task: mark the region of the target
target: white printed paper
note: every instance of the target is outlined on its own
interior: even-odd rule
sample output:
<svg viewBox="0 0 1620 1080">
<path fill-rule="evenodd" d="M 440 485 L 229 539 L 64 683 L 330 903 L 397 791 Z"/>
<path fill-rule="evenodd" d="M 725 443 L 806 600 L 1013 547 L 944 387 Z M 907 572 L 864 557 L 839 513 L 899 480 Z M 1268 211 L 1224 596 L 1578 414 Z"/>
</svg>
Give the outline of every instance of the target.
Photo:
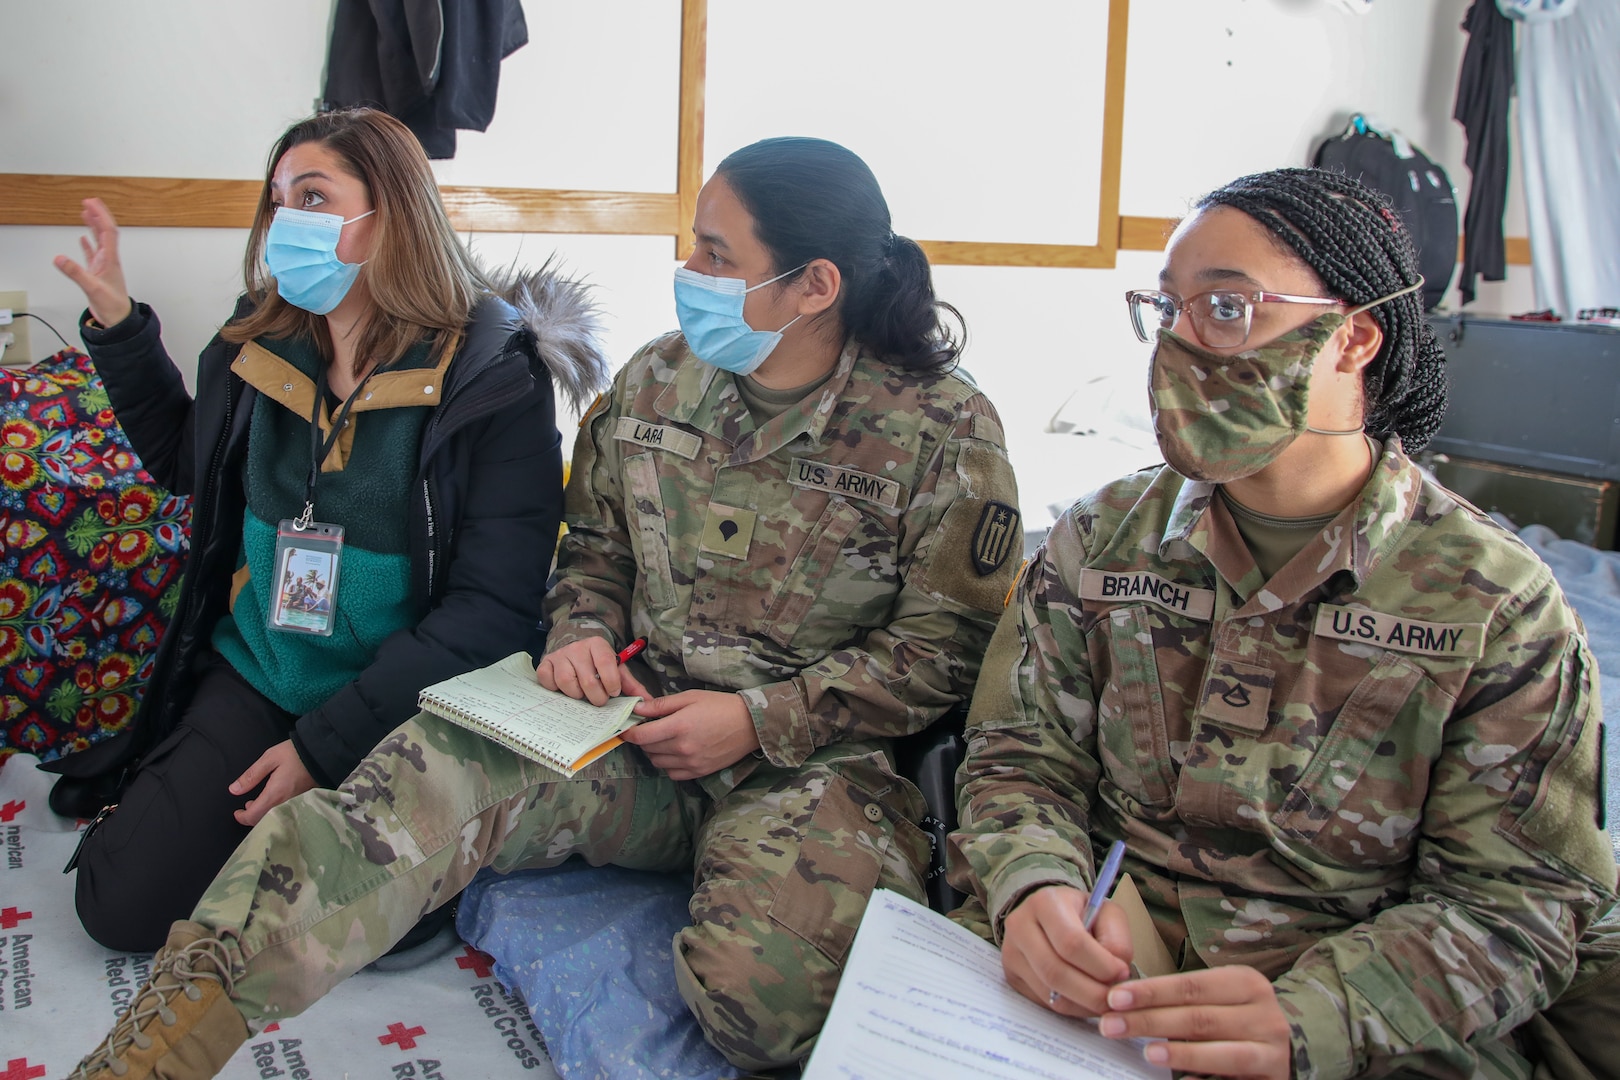
<svg viewBox="0 0 1620 1080">
<path fill-rule="evenodd" d="M 1077 1077 L 1101 1077 L 1107 1080 L 1170 1080 L 1170 1070 L 1149 1066 L 1138 1047 L 1106 1039 L 1082 1021 L 1058 1015 L 1026 999 L 1005 982 L 997 948 L 927 908 L 889 890 L 877 890 L 869 902 L 827 1021 L 804 1075 L 806 1080 L 912 1080 L 916 1077 L 1003 1080 L 1073 1080 Z"/>
</svg>

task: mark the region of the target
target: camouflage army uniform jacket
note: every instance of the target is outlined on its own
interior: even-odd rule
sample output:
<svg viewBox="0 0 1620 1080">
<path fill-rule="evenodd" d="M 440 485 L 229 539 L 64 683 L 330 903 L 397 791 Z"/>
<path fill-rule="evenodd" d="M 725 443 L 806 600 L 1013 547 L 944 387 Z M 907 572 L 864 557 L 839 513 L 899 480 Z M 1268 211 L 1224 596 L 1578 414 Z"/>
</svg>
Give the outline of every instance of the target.
<svg viewBox="0 0 1620 1080">
<path fill-rule="evenodd" d="M 1216 489 L 1159 467 L 1116 482 L 1079 502 L 1058 524 L 1026 573 L 992 644 L 969 722 L 960 829 L 952 838 L 952 880 L 975 895 L 960 918 L 999 938 L 1006 913 L 1031 889 L 1050 882 L 1089 888 L 1095 851 L 1124 838 L 1129 871 L 1182 969 L 1242 962 L 1269 975 L 1292 1026 L 1296 1077 L 1415 1073 L 1454 1077 L 1522 1072 L 1523 1060 L 1499 1042 L 1570 983 L 1577 938 L 1615 888 L 1616 860 L 1601 827 L 1596 669 L 1577 621 L 1546 566 L 1510 535 L 1422 475 L 1392 438 L 1358 498 L 1268 582 L 1263 580 Z"/>
<path fill-rule="evenodd" d="M 693 358 L 680 334 L 670 334 L 641 349 L 583 419 L 564 507 L 569 531 L 560 544 L 558 580 L 550 595 L 548 650 L 593 635 L 619 646 L 640 635 L 650 642 L 642 657 L 665 694 L 693 688 L 741 692 L 755 723 L 762 752 L 702 781 L 711 794 L 721 795 L 764 760 L 790 769 L 827 744 L 896 736 L 920 729 L 970 694 L 982 655 L 1011 585 L 1022 547 L 1015 487 L 996 410 L 985 396 L 959 374 L 903 373 L 850 344 L 827 383 L 757 430 L 731 374 Z"/>
</svg>

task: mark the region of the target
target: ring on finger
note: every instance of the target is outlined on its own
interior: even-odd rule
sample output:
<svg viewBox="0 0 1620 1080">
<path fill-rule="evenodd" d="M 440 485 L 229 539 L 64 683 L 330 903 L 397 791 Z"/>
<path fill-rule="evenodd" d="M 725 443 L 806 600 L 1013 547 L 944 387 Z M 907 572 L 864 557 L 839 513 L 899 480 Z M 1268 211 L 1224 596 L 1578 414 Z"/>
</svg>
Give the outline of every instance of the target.
<svg viewBox="0 0 1620 1080">
<path fill-rule="evenodd" d="M 1049 993 L 1048 1001 L 1049 1007 L 1054 1007 L 1062 997 L 1061 993 L 1057 989 L 1052 989 Z"/>
</svg>

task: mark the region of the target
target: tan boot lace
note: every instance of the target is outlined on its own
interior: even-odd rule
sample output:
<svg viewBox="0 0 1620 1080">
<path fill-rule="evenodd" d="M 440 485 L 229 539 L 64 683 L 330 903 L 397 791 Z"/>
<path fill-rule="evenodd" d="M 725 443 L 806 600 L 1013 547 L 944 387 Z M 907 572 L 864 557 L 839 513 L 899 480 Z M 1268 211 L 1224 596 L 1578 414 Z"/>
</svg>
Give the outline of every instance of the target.
<svg viewBox="0 0 1620 1080">
<path fill-rule="evenodd" d="M 142 1030 L 153 1017 L 165 1026 L 173 1026 L 178 1020 L 168 1003 L 181 992 L 192 1002 L 200 1000 L 204 993 L 194 981 L 204 979 L 220 983 L 228 997 L 234 989 L 234 979 L 224 943 L 215 937 L 197 940 L 165 956 L 158 956 L 151 979 L 118 1019 L 105 1041 L 81 1061 L 67 1080 L 86 1080 L 102 1067 L 108 1068 L 115 1077 L 129 1073 L 129 1065 L 119 1056 L 132 1046 L 143 1050 L 152 1046 L 152 1038 Z"/>
</svg>

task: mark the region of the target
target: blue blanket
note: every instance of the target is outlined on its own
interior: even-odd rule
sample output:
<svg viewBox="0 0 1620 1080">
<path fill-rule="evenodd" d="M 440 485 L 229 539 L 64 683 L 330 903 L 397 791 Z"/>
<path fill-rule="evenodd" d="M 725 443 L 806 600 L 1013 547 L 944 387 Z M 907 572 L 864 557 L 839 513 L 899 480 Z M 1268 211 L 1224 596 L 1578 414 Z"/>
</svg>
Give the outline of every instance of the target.
<svg viewBox="0 0 1620 1080">
<path fill-rule="evenodd" d="M 704 1040 L 701 1029 L 677 992 L 672 958 L 672 937 L 690 922 L 691 875 L 655 874 L 612 867 L 591 867 L 576 859 L 554 869 L 501 876 L 485 871 L 462 894 L 456 927 L 465 940 L 495 958 L 495 974 L 506 987 L 518 989 L 543 1037 L 557 1073 L 564 1078 L 681 1078 L 711 1080 L 742 1075 Z"/>
<path fill-rule="evenodd" d="M 1608 733 L 1605 762 L 1608 827 L 1620 859 L 1620 735 L 1620 683 L 1620 552 L 1601 551 L 1575 541 L 1563 539 L 1543 525 L 1530 525 L 1521 530 L 1518 536 L 1548 564 L 1586 628 L 1588 640 L 1599 666 L 1604 723 Z"/>
</svg>

